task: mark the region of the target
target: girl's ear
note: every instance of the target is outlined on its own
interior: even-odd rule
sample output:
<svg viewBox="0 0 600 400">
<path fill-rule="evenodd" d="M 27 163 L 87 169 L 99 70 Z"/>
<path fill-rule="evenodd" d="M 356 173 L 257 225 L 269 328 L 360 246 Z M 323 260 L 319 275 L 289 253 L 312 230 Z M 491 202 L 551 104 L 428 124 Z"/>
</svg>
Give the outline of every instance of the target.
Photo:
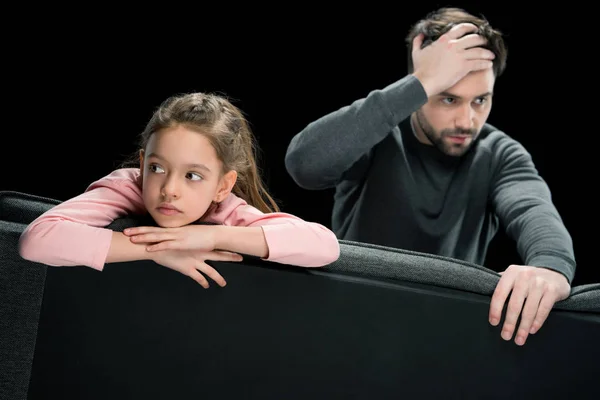
<svg viewBox="0 0 600 400">
<path fill-rule="evenodd" d="M 143 182 L 144 163 L 144 150 L 142 149 L 139 150 L 140 168 L 140 178 Z"/>
<path fill-rule="evenodd" d="M 219 203 L 225 199 L 231 192 L 237 180 L 237 171 L 231 170 L 222 177 L 220 181 L 213 201 Z"/>
</svg>

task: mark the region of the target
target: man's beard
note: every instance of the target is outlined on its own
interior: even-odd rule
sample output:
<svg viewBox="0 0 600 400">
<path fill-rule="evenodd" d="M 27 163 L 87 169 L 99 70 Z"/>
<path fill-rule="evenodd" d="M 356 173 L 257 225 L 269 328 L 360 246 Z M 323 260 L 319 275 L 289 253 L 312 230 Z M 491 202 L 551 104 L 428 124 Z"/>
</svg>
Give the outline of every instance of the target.
<svg viewBox="0 0 600 400">
<path fill-rule="evenodd" d="M 465 154 L 470 149 L 474 142 L 477 132 L 475 129 L 443 129 L 438 135 L 427 121 L 420 110 L 416 112 L 416 120 L 422 132 L 433 145 L 436 148 L 443 153 L 450 156 L 459 157 Z M 451 136 L 456 136 L 458 135 L 466 135 L 469 137 L 465 141 L 470 140 L 468 144 L 462 143 L 453 143 L 443 139 L 445 139 Z"/>
</svg>

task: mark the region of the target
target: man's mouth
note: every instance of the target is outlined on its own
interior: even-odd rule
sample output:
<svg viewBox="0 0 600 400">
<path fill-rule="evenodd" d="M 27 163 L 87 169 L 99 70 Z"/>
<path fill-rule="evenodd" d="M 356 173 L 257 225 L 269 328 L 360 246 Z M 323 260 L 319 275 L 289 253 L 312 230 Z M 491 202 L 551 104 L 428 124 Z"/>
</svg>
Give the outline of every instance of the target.
<svg viewBox="0 0 600 400">
<path fill-rule="evenodd" d="M 452 135 L 448 136 L 448 138 L 451 142 L 460 144 L 465 142 L 470 136 L 471 135 Z"/>
</svg>

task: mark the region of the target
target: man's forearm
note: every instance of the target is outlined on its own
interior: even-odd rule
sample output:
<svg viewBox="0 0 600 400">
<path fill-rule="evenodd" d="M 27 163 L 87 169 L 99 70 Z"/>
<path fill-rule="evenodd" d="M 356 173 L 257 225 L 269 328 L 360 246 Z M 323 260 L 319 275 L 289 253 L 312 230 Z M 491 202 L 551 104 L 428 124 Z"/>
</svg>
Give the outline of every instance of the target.
<svg viewBox="0 0 600 400">
<path fill-rule="evenodd" d="M 311 123 L 291 140 L 285 158 L 286 169 L 299 186 L 309 189 L 324 189 L 336 185 L 346 171 L 358 160 L 388 135 L 390 131 L 427 101 L 427 96 L 420 82 L 414 76 L 408 76 L 380 90 L 371 91 L 368 96 L 328 114 Z"/>
</svg>

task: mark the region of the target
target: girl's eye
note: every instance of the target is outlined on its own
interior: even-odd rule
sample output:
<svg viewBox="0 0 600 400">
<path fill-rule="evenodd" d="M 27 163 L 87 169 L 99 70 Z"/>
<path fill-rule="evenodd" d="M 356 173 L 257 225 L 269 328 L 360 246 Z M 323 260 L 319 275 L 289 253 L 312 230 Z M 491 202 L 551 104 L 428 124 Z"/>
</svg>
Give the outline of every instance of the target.
<svg viewBox="0 0 600 400">
<path fill-rule="evenodd" d="M 196 181 L 204 179 L 202 177 L 198 174 L 190 172 L 186 176 L 188 179 Z"/>
<path fill-rule="evenodd" d="M 155 164 L 151 164 L 149 167 L 150 171 L 151 171 L 155 173 L 162 173 L 165 171 L 159 165 Z"/>
</svg>

